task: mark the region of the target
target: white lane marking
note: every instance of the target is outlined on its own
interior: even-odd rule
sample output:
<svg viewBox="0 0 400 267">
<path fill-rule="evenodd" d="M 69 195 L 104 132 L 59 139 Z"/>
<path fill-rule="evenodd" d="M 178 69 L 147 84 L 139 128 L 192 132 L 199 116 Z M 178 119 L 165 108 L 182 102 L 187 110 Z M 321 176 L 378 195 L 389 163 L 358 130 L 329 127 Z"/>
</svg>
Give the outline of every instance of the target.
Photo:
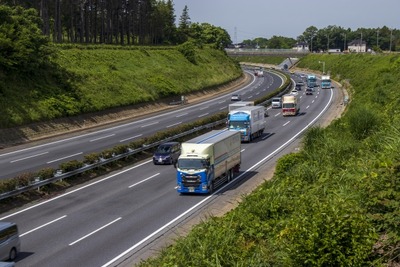
<svg viewBox="0 0 400 267">
<path fill-rule="evenodd" d="M 312 100 L 312 103 L 316 102 L 314 101 L 316 100 Z"/>
<path fill-rule="evenodd" d="M 14 163 L 20 161 L 21 161 L 32 158 L 43 155 L 50 153 L 48 152 L 45 152 L 41 153 L 30 156 L 18 159 L 11 161 L 10 162 L 10 163 Z"/>
<path fill-rule="evenodd" d="M 177 125 L 182 124 L 182 120 L 181 122 L 178 122 L 170 125 L 165 128 L 170 128 Z"/>
<path fill-rule="evenodd" d="M 142 183 L 155 177 L 159 175 L 160 175 L 160 173 L 156 173 L 158 174 L 153 175 L 138 182 L 129 186 L 128 188 L 131 188 Z"/>
<path fill-rule="evenodd" d="M 108 262 L 101 266 L 105 267 L 109 266 L 116 261 L 123 257 L 142 244 L 180 219 L 185 216 L 193 210 L 207 201 L 214 195 L 225 189 L 225 188 L 231 184 L 229 183 L 223 186 L 204 199 L 187 210 L 178 216 L 143 239 Z M 330 105 L 332 101 L 333 96 L 332 89 L 330 98 L 327 104 L 324 108 L 315 118 L 296 134 L 291 138 L 271 153 L 252 166 L 247 170 L 234 179 L 236 180 L 239 179 L 243 176 L 257 167 L 262 164 L 277 153 L 294 140 L 314 123 L 326 110 Z"/>
<path fill-rule="evenodd" d="M 145 124 L 147 125 L 142 125 L 141 128 L 143 128 L 151 126 L 159 123 L 160 122 L 152 122 L 154 123 Z"/>
<path fill-rule="evenodd" d="M 275 117 L 279 116 L 281 113 L 280 112 L 275 115 L 273 116 Z"/>
<path fill-rule="evenodd" d="M 189 114 L 190 113 L 184 113 L 182 114 L 176 115 L 175 117 L 177 118 L 185 116 Z"/>
<path fill-rule="evenodd" d="M 208 115 L 210 113 L 204 113 L 206 114 L 202 114 L 198 116 L 198 118 L 203 117 Z"/>
<path fill-rule="evenodd" d="M 222 100 L 224 101 L 219 101 L 218 104 L 221 104 L 226 102 L 226 100 Z"/>
<path fill-rule="evenodd" d="M 1 221 L 29 210 L 35 208 L 53 201 L 58 199 L 69 195 L 82 190 L 89 187 L 105 181 L 119 175 L 137 168 L 141 167 L 146 164 L 152 162 L 152 160 L 148 160 L 132 167 L 117 173 L 111 175 L 99 180 L 76 189 L 70 191 L 64 194 L 60 195 L 48 200 L 44 201 L 21 210 L 3 217 L 0 220 Z"/>
<path fill-rule="evenodd" d="M 104 136 L 97 138 L 89 140 L 89 142 L 93 142 L 104 139 L 114 136 L 116 135 L 114 134 L 109 134 L 111 135 Z"/>
<path fill-rule="evenodd" d="M 290 121 L 288 121 L 282 125 L 283 127 L 290 123 Z"/>
<path fill-rule="evenodd" d="M 309 105 L 305 108 L 308 109 L 310 106 Z"/>
<path fill-rule="evenodd" d="M 138 134 L 140 135 L 136 135 L 125 139 L 123 139 L 118 142 L 124 142 L 129 140 L 134 139 L 138 137 L 142 136 L 142 134 Z"/>
<path fill-rule="evenodd" d="M 79 239 L 69 244 L 69 246 L 71 246 L 81 241 L 86 238 L 103 229 L 116 222 L 121 219 L 123 218 L 121 217 L 118 218 L 111 222 L 95 230 Z"/>
<path fill-rule="evenodd" d="M 53 223 L 62 219 L 66 217 L 67 217 L 67 215 L 63 215 L 65 216 L 62 216 L 49 222 L 42 225 L 26 232 L 22 234 L 20 234 L 20 237 L 22 237 L 33 232 L 42 228 Z"/>
<path fill-rule="evenodd" d="M 48 164 L 62 160 L 72 157 L 83 154 L 83 152 L 81 152 L 71 155 L 60 158 L 47 162 L 46 163 Z"/>
<path fill-rule="evenodd" d="M 229 108 L 226 106 L 219 108 L 219 110 L 223 110 Z"/>
<path fill-rule="evenodd" d="M 207 107 L 203 107 L 198 110 L 204 110 L 209 108 L 209 106 L 205 106 Z"/>
<path fill-rule="evenodd" d="M 214 101 L 218 99 L 223 99 L 228 96 L 224 95 L 223 96 L 217 97 L 210 100 L 189 106 L 181 109 L 163 113 L 159 115 L 152 116 L 144 119 L 132 122 L 101 130 L 64 139 L 35 146 L 9 152 L 8 153 L 0 154 L 0 157 L 2 157 L 27 151 L 43 147 L 52 145 L 69 141 L 92 135 L 98 134 L 104 132 L 110 131 L 121 128 L 147 121 L 165 116 L 170 116 L 171 114 L 175 114 L 185 110 L 197 107 Z M 238 91 L 242 91 L 252 86 L 257 81 L 253 76 L 251 83 L 247 85 Z M 283 78 L 279 76 L 282 86 L 284 83 Z M 180 115 L 183 116 L 189 114 L 187 113 Z"/>
</svg>

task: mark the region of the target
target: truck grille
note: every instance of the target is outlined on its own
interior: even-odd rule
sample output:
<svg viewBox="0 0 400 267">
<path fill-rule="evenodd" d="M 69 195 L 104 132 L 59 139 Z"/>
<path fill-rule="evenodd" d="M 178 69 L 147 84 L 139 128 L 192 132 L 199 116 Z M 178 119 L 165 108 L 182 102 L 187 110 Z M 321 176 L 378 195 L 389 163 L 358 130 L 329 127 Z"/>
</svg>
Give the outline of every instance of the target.
<svg viewBox="0 0 400 267">
<path fill-rule="evenodd" d="M 198 187 L 201 183 L 200 176 L 194 175 L 190 175 L 192 176 L 185 176 L 182 178 L 182 182 L 183 186 L 188 187 Z"/>
</svg>

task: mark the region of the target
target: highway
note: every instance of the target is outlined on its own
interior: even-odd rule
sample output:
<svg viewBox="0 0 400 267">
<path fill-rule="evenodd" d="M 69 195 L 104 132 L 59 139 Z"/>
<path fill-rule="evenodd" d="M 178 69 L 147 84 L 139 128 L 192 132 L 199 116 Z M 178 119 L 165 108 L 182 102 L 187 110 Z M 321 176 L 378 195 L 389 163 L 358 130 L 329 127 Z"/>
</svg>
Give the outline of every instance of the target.
<svg viewBox="0 0 400 267">
<path fill-rule="evenodd" d="M 105 129 L 75 136 L 71 138 L 66 138 L 51 142 L 29 147 L 23 146 L 12 147 L 12 151 L 4 152 L 0 152 L 0 179 L 11 178 L 15 177 L 19 174 L 29 172 L 35 172 L 41 169 L 50 167 L 57 169 L 59 164 L 72 160 L 82 160 L 85 155 L 95 152 L 100 152 L 118 145 L 127 144 L 135 140 L 175 126 L 197 120 L 228 109 L 230 101 L 230 94 L 211 99 L 202 103 L 186 106 L 182 108 L 171 111 L 162 112 L 145 118 Z M 237 93 L 242 95 L 242 100 L 254 100 L 273 91 L 280 86 L 283 82 L 282 78 L 274 73 L 266 72 L 265 76 L 257 78 L 253 76 L 250 84 L 231 93 Z"/>
<path fill-rule="evenodd" d="M 250 143 L 242 143 L 242 162 L 240 174 L 231 182 L 210 195 L 181 195 L 176 192 L 175 170 L 173 166 L 152 165 L 151 158 L 117 172 L 106 175 L 51 199 L 27 206 L 0 216 L 0 221 L 13 221 L 19 225 L 22 251 L 15 262 L 17 266 L 126 266 L 117 264 L 124 258 L 129 257 L 134 258 L 151 243 L 157 242 L 161 235 L 176 231 L 177 225 L 207 205 L 211 205 L 221 194 L 225 194 L 247 182 L 260 172 L 267 163 L 290 144 L 297 141 L 308 127 L 313 125 L 328 111 L 337 92 L 333 90 L 318 90 L 312 95 L 305 95 L 305 89 L 299 92 L 302 113 L 294 117 L 283 117 L 278 108 L 270 110 L 264 135 Z M 207 105 L 211 109 L 211 104 L 206 102 L 196 107 L 195 114 L 202 114 L 200 109 Z M 227 105 L 230 97 L 226 96 L 214 101 Z M 185 111 L 171 112 L 167 117 L 173 118 Z M 248 90 L 261 80 L 256 79 L 252 85 L 241 90 Z M 168 123 L 175 123 L 167 118 L 162 118 Z M 143 126 L 150 121 L 141 121 Z M 153 120 L 161 121 L 160 116 Z M 243 96 L 251 93 L 241 92 Z"/>
</svg>

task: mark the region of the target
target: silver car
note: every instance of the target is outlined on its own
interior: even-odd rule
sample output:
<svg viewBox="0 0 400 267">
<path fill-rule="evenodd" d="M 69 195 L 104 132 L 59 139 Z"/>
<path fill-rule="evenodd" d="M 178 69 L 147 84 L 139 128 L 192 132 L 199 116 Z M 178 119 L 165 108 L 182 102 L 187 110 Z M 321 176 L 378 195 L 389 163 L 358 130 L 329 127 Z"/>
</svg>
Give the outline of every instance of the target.
<svg viewBox="0 0 400 267">
<path fill-rule="evenodd" d="M 282 102 L 281 97 L 276 97 L 272 99 L 271 103 L 271 107 L 274 108 L 281 108 L 282 106 Z"/>
</svg>

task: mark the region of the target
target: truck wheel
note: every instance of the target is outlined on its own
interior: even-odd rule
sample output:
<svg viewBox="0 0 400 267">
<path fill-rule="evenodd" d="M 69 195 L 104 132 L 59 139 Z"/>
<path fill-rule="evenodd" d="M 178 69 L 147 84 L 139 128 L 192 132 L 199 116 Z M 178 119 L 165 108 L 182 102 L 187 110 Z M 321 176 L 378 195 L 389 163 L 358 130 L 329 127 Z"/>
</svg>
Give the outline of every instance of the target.
<svg viewBox="0 0 400 267">
<path fill-rule="evenodd" d="M 228 172 L 228 180 L 227 178 L 228 182 L 228 183 L 232 181 L 233 175 L 233 169 L 230 169 Z"/>
<path fill-rule="evenodd" d="M 212 182 L 209 188 L 209 193 L 212 193 L 214 190 L 214 182 Z"/>
</svg>

